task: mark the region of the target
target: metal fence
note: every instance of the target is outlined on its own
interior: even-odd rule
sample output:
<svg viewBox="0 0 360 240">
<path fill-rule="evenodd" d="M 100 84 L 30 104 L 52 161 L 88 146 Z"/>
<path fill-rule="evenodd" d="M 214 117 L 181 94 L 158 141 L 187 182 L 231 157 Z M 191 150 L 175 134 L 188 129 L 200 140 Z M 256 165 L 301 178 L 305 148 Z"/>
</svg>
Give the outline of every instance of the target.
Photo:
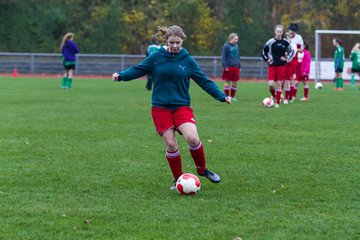
<svg viewBox="0 0 360 240">
<path fill-rule="evenodd" d="M 20 74 L 63 74 L 63 68 L 60 54 L 32 53 L 0 53 L 0 73 L 11 73 L 15 67 Z M 103 54 L 102 54 L 78 54 L 77 59 L 76 74 L 83 75 L 109 75 L 114 72 L 125 69 L 138 63 L 144 59 L 144 55 Z M 241 78 L 258 78 L 262 79 L 267 77 L 267 66 L 260 57 L 241 57 Z M 214 78 L 221 77 L 222 70 L 221 61 L 221 57 L 217 56 L 193 56 L 207 76 Z"/>
</svg>

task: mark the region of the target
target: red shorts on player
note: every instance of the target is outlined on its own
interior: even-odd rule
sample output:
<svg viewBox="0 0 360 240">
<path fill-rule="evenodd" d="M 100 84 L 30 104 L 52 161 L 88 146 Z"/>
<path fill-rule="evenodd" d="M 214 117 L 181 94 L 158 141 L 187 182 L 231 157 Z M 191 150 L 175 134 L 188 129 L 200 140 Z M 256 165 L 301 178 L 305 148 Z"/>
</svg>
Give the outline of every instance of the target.
<svg viewBox="0 0 360 240">
<path fill-rule="evenodd" d="M 271 81 L 283 81 L 285 76 L 285 66 L 269 66 L 268 71 L 268 80 Z"/>
<path fill-rule="evenodd" d="M 293 60 L 285 65 L 286 67 L 285 76 L 285 80 L 291 80 L 295 73 L 296 74 L 297 74 L 298 64 L 298 63 L 297 59 L 293 59 Z"/>
<path fill-rule="evenodd" d="M 224 71 L 226 70 L 223 68 L 222 77 L 223 80 L 228 81 L 239 81 L 240 77 L 240 68 L 236 67 L 228 67 L 228 71 Z"/>
<path fill-rule="evenodd" d="M 181 107 L 180 107 L 175 110 L 171 110 L 163 108 L 157 107 L 152 107 L 151 112 L 154 123 L 157 131 L 159 135 L 162 135 L 166 130 L 170 129 L 174 129 L 178 130 L 177 128 L 181 125 L 185 123 L 191 123 L 196 124 L 195 119 L 193 114 L 193 110 L 189 107 L 185 106 Z"/>
</svg>

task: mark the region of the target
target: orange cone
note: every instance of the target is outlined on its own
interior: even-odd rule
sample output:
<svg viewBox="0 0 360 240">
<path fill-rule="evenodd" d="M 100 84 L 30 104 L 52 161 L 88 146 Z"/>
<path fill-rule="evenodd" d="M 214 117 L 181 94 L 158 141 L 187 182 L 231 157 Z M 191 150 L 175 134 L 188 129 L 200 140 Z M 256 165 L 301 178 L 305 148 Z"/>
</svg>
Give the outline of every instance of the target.
<svg viewBox="0 0 360 240">
<path fill-rule="evenodd" d="M 13 70 L 13 77 L 16 78 L 17 78 L 18 74 L 17 72 L 17 68 L 16 66 Z"/>
</svg>

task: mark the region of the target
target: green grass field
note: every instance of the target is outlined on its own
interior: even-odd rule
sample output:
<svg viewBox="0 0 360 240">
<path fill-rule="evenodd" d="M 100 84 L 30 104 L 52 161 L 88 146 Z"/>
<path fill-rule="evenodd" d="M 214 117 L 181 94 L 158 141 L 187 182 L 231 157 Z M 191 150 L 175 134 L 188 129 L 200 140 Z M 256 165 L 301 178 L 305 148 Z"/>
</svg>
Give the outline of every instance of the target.
<svg viewBox="0 0 360 240">
<path fill-rule="evenodd" d="M 209 168 L 220 174 L 224 180 L 219 184 L 214 184 L 203 178 L 201 191 L 195 196 L 181 196 L 168 189 L 173 180 L 166 160 L 162 139 L 156 134 L 150 114 L 150 92 L 145 91 L 145 81 L 113 83 L 109 80 L 75 79 L 73 91 L 59 90 L 60 80 L 54 79 L 18 78 L 0 77 L 0 239 L 233 239 L 238 236 L 244 239 L 360 239 L 360 130 L 359 89 L 347 86 L 343 92 L 334 92 L 332 85 L 328 84 L 320 91 L 310 90 L 310 101 L 306 103 L 297 102 L 277 109 L 266 109 L 261 106 L 262 99 L 268 95 L 267 83 L 241 82 L 239 86 L 238 102 L 228 105 L 215 101 L 193 82 L 191 87 L 192 105 L 197 121 L 199 133 L 205 148 Z M 180 148 L 185 172 L 196 172 L 184 139 L 180 139 Z M 302 86 L 298 94 L 302 97 Z"/>
</svg>

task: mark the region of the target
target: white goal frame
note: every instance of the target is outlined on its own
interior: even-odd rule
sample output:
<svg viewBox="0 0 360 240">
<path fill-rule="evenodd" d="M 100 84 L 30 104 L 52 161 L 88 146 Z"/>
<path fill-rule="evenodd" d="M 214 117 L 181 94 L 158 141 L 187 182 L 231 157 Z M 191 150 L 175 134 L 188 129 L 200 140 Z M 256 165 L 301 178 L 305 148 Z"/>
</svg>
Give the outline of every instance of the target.
<svg viewBox="0 0 360 240">
<path fill-rule="evenodd" d="M 321 34 L 360 34 L 360 31 L 350 30 L 315 30 L 315 78 L 314 76 L 315 83 L 321 81 L 320 76 L 320 65 L 319 52 L 321 48 L 320 37 Z"/>
</svg>

